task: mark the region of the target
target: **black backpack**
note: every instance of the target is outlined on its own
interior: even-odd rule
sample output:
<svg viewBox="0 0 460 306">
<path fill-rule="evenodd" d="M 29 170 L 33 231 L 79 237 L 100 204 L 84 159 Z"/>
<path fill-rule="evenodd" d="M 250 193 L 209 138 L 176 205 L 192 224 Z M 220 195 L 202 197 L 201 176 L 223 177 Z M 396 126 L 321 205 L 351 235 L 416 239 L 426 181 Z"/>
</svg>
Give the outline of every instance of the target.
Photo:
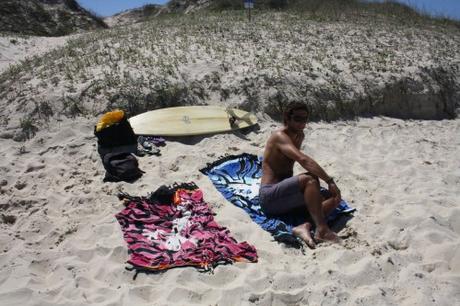
<svg viewBox="0 0 460 306">
<path fill-rule="evenodd" d="M 138 167 L 138 162 L 136 158 L 132 153 L 108 153 L 104 155 L 102 159 L 104 167 L 106 170 L 106 175 L 103 181 L 133 181 L 141 177 L 143 173 Z"/>
<path fill-rule="evenodd" d="M 116 147 L 132 145 L 137 148 L 137 138 L 129 122 L 125 115 L 122 120 L 98 131 L 97 132 L 96 127 L 94 131 L 96 137 L 98 138 L 98 148 L 107 149 Z"/>
<path fill-rule="evenodd" d="M 142 176 L 143 172 L 139 167 L 136 157 L 132 153 L 137 153 L 137 138 L 125 115 L 120 121 L 98 131 L 95 128 L 94 133 L 98 141 L 98 151 L 106 171 L 104 181 L 110 181 L 114 182 L 121 181 L 126 181 L 131 182 Z"/>
</svg>

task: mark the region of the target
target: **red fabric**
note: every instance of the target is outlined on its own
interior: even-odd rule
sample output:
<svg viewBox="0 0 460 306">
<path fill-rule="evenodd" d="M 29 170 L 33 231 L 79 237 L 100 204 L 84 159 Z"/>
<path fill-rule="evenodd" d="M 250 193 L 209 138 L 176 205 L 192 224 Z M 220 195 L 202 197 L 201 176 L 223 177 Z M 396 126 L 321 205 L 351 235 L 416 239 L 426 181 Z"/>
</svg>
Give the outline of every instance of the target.
<svg viewBox="0 0 460 306">
<path fill-rule="evenodd" d="M 209 205 L 204 201 L 202 191 L 198 189 L 177 189 L 171 199 L 170 203 L 163 203 L 145 198 L 130 198 L 126 204 L 126 208 L 116 215 L 122 229 L 126 243 L 127 241 L 130 257 L 128 262 L 137 268 L 152 270 L 162 270 L 174 267 L 187 266 L 196 266 L 205 269 L 209 269 L 220 263 L 229 263 L 237 261 L 257 262 L 257 254 L 255 248 L 246 242 L 238 243 L 230 234 L 229 230 L 216 223 Z"/>
</svg>

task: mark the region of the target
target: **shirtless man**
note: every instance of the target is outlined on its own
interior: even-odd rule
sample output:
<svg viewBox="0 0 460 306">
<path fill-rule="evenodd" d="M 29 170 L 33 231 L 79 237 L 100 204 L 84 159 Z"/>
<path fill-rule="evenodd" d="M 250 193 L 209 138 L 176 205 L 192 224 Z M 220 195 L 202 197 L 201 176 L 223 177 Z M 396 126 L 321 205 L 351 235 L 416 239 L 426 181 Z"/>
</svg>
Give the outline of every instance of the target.
<svg viewBox="0 0 460 306">
<path fill-rule="evenodd" d="M 324 241 L 339 242 L 338 236 L 328 227 L 325 216 L 329 215 L 339 204 L 341 200 L 340 191 L 332 178 L 310 157 L 301 152 L 300 148 L 305 136 L 303 131 L 306 125 L 308 114 L 308 109 L 306 105 L 299 103 L 293 103 L 284 113 L 284 127 L 274 132 L 269 138 L 266 145 L 263 162 L 263 175 L 261 180 L 260 197 L 262 210 L 269 215 L 281 215 L 306 208 L 317 228 L 313 240 L 310 233 L 312 226 L 309 221 L 293 228 L 293 234 L 304 240 L 307 245 L 312 248 L 316 246 L 315 241 Z M 321 196 L 319 178 L 326 182 L 332 197 L 326 200 Z M 294 162 L 298 162 L 308 173 L 293 176 L 293 170 Z"/>
</svg>

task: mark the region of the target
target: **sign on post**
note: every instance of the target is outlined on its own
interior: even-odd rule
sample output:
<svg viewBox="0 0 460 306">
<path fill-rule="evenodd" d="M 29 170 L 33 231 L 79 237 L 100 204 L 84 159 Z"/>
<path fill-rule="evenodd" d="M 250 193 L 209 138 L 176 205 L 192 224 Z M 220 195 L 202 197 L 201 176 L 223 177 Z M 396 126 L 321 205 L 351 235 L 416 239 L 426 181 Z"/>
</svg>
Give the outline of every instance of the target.
<svg viewBox="0 0 460 306">
<path fill-rule="evenodd" d="M 253 9 L 254 7 L 254 0 L 244 0 L 244 7 L 247 9 Z"/>
<path fill-rule="evenodd" d="M 254 7 L 254 0 L 244 0 L 244 6 L 248 11 L 248 18 L 250 22 L 251 20 L 251 9 L 255 8 Z"/>
</svg>

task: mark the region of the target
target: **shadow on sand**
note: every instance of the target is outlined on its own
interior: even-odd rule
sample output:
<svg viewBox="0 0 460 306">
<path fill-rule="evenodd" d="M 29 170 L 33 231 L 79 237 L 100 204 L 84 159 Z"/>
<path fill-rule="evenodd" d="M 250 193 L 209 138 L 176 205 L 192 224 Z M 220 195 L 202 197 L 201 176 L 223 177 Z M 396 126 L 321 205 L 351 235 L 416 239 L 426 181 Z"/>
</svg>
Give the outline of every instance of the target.
<svg viewBox="0 0 460 306">
<path fill-rule="evenodd" d="M 348 213 L 350 214 L 342 214 L 333 221 L 328 223 L 330 227 L 334 232 L 338 233 L 345 228 L 348 222 L 349 221 L 354 217 L 353 213 Z"/>
<path fill-rule="evenodd" d="M 226 132 L 201 135 L 191 136 L 166 137 L 164 137 L 167 141 L 172 142 L 178 142 L 187 145 L 194 145 L 198 144 L 205 139 L 211 137 L 215 135 L 232 134 L 243 140 L 247 141 L 251 140 L 246 136 L 252 132 L 256 132 L 260 130 L 260 126 L 258 124 L 242 129 L 234 130 Z"/>
</svg>

